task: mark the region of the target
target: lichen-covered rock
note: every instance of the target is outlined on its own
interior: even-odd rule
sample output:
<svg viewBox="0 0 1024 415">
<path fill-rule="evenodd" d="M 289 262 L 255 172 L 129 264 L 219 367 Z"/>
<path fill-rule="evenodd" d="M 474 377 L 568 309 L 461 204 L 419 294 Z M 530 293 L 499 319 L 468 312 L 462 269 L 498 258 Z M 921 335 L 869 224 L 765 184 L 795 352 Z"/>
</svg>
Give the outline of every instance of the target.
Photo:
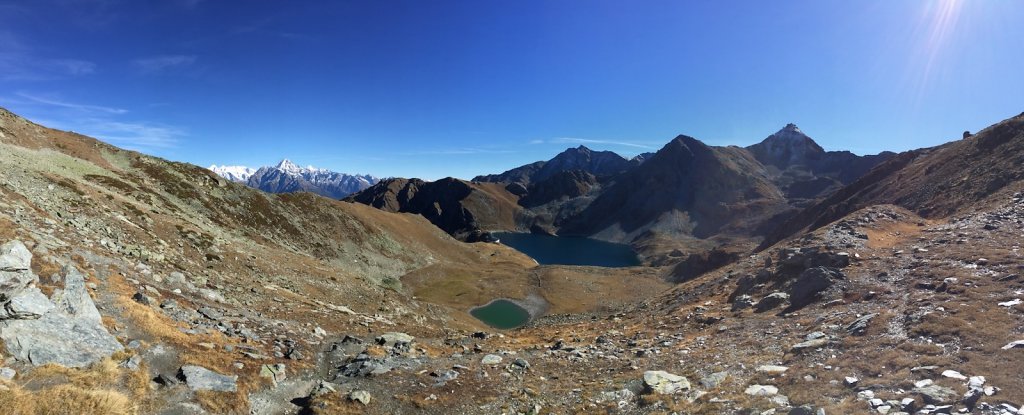
<svg viewBox="0 0 1024 415">
<path fill-rule="evenodd" d="M 220 374 L 199 366 L 189 365 L 181 366 L 181 373 L 190 389 L 197 391 L 236 392 L 237 376 L 229 376 Z"/>
<path fill-rule="evenodd" d="M 0 322 L 0 335 L 10 354 L 18 360 L 36 365 L 53 363 L 68 367 L 84 367 L 122 350 L 123 346 L 110 334 L 102 323 L 100 315 L 85 286 L 85 278 L 75 267 L 64 267 L 65 288 L 54 292 L 49 301 L 49 307 L 37 296 L 30 291 L 29 298 L 19 302 L 20 314 L 33 314 L 50 308 L 36 319 L 13 319 Z"/>
<path fill-rule="evenodd" d="M 673 394 L 677 392 L 689 390 L 691 386 L 687 378 L 663 371 L 646 371 L 643 376 L 644 384 L 648 391 L 659 394 Z"/>
<path fill-rule="evenodd" d="M 0 307 L 0 320 L 17 319 L 37 319 L 44 315 L 55 308 L 52 302 L 36 287 L 30 287 L 15 296 L 7 303 Z"/>
<path fill-rule="evenodd" d="M 0 246 L 0 304 L 6 303 L 16 296 L 33 283 L 37 282 L 38 278 L 30 270 L 32 255 L 21 241 L 13 240 Z"/>
</svg>

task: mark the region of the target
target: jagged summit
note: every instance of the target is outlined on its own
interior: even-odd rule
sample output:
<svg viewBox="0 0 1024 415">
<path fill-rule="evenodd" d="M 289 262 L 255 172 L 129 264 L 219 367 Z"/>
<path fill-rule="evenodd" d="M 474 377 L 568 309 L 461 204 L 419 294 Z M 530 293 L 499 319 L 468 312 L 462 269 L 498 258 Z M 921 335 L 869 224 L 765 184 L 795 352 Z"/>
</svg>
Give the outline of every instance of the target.
<svg viewBox="0 0 1024 415">
<path fill-rule="evenodd" d="M 235 182 L 244 182 L 256 172 L 256 169 L 245 166 L 237 165 L 232 166 L 230 165 L 224 165 L 220 166 L 213 164 L 207 168 L 222 177 Z"/>
<path fill-rule="evenodd" d="M 762 163 L 784 169 L 792 165 L 802 165 L 818 159 L 825 154 L 825 150 L 793 123 L 789 123 L 777 132 L 769 136 L 759 143 L 747 147 Z"/>
<path fill-rule="evenodd" d="M 302 169 L 301 167 L 295 164 L 288 159 L 284 157 L 275 167 L 282 170 L 291 171 L 297 171 Z"/>
<path fill-rule="evenodd" d="M 288 193 L 300 191 L 307 191 L 333 198 L 341 198 L 369 187 L 378 182 L 378 178 L 370 175 L 350 174 L 336 172 L 311 166 L 301 167 L 285 157 L 274 166 L 266 166 L 255 169 L 243 166 L 222 166 L 212 165 L 209 169 L 221 176 L 235 182 L 239 182 L 270 193 Z"/>
</svg>

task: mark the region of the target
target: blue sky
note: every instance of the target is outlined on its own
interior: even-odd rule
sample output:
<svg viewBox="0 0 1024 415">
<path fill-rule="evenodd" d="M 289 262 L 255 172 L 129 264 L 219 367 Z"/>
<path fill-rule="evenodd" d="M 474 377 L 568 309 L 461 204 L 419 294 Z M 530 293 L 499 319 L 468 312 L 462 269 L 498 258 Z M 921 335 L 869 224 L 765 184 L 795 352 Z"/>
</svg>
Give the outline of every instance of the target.
<svg viewBox="0 0 1024 415">
<path fill-rule="evenodd" d="M 1024 111 L 1022 0 L 969 0 L 901 1 L 884 0 L 730 1 L 458 1 L 0 0 L 0 105 L 42 124 L 83 133 L 162 157 L 200 164 L 270 165 L 281 158 L 346 172 L 434 179 L 446 176 L 468 178 L 543 159 L 578 144 L 628 155 L 655 150 L 680 133 L 717 145 L 749 145 L 793 121 L 827 149 L 849 149 L 861 154 L 937 145 Z"/>
</svg>

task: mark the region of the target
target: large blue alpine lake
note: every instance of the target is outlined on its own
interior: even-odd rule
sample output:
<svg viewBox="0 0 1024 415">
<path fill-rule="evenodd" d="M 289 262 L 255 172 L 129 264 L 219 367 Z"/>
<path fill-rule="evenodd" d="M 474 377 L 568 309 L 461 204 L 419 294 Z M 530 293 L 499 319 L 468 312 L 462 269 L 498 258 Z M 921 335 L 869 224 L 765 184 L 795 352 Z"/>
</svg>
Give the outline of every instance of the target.
<svg viewBox="0 0 1024 415">
<path fill-rule="evenodd" d="M 592 239 L 575 237 L 562 237 L 527 233 L 497 232 L 492 234 L 502 243 L 528 255 L 543 265 L 576 265 L 610 267 L 627 267 L 640 265 L 640 260 L 630 246 Z"/>
</svg>

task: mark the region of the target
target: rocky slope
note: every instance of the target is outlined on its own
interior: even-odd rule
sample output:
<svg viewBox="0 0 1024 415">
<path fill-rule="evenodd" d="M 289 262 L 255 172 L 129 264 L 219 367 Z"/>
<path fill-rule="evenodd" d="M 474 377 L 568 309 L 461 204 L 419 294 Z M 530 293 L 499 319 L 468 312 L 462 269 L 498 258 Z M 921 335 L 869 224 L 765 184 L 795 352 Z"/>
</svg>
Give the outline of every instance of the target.
<svg viewBox="0 0 1024 415">
<path fill-rule="evenodd" d="M 487 240 L 488 236 L 482 229 L 507 229 L 515 226 L 516 216 L 521 209 L 516 205 L 516 197 L 499 185 L 468 182 L 452 178 L 447 178 L 431 182 L 415 179 L 395 179 L 385 180 L 363 191 L 350 196 L 344 201 L 364 204 L 389 212 L 399 212 L 419 214 L 446 232 L 461 240 L 471 242 Z"/>
<path fill-rule="evenodd" d="M 737 148 L 708 146 L 691 137 L 679 136 L 664 147 L 642 165 L 616 179 L 615 183 L 602 192 L 588 207 L 561 227 L 560 231 L 569 234 L 596 236 L 605 239 L 629 241 L 651 230 L 681 237 L 691 235 L 702 239 L 724 232 L 740 233 L 757 227 L 756 219 L 767 217 L 787 204 L 785 198 L 772 183 L 763 167 L 747 153 Z"/>
<path fill-rule="evenodd" d="M 826 222 L 810 231 L 806 225 L 757 253 L 728 245 L 711 256 L 680 256 L 681 262 L 708 267 L 692 272 L 678 267 L 606 269 L 591 267 L 535 266 L 530 259 L 497 244 L 461 244 L 419 215 L 396 213 L 307 194 L 272 195 L 229 182 L 201 168 L 120 150 L 89 138 L 47 129 L 0 110 L 0 406 L 7 413 L 185 414 L 378 413 L 472 414 L 483 413 L 771 414 L 922 413 L 1020 414 L 1024 405 L 1024 253 L 1024 182 L 1018 174 L 1021 117 L 995 125 L 968 140 L 896 157 L 837 193 L 831 207 L 812 206 L 809 217 Z M 749 170 L 757 161 L 744 149 L 714 148 L 681 136 L 641 166 L 664 183 L 740 198 L 717 187 L 765 189 L 758 199 L 785 202 L 768 171 Z M 383 206 L 448 191 L 463 197 L 460 203 L 495 203 L 503 185 L 448 181 L 447 190 L 402 181 L 374 202 Z M 533 319 L 525 328 L 503 331 L 489 329 L 468 317 L 467 308 L 504 296 L 532 307 Z M 700 200 L 667 198 L 667 208 L 693 214 L 695 230 L 710 220 Z M 956 166 L 949 147 L 978 163 Z M 82 335 L 55 338 L 67 324 Z M 726 222 L 722 229 L 743 229 L 743 221 Z M 716 170 L 716 180 L 699 175 Z"/>
<path fill-rule="evenodd" d="M 1024 178 L 1024 113 L 989 127 L 968 138 L 936 147 L 906 152 L 892 158 L 863 177 L 782 224 L 767 239 L 762 246 L 766 246 L 803 230 L 818 228 L 856 210 L 870 205 L 891 203 L 908 208 L 925 217 L 943 217 L 964 209 L 972 209 L 978 202 L 1006 192 L 1010 185 Z"/>
</svg>

